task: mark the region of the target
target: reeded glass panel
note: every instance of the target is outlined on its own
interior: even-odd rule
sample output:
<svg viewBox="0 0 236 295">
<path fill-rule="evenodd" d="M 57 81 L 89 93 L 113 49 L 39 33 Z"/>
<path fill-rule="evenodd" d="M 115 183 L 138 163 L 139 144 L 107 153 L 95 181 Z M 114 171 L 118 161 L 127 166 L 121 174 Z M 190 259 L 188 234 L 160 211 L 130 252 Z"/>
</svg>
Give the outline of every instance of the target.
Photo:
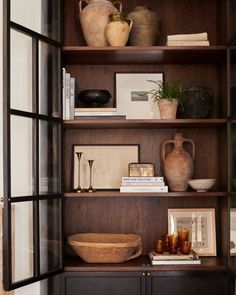
<svg viewBox="0 0 236 295">
<path fill-rule="evenodd" d="M 24 34 L 18 32 L 14 30 L 11 30 L 11 55 L 10 59 L 11 71 L 11 83 L 10 81 L 11 89 L 11 108 L 19 110 L 32 112 L 32 106 L 33 102 L 32 97 L 33 90 L 32 89 L 32 38 Z"/>
<path fill-rule="evenodd" d="M 60 193 L 61 191 L 61 182 L 60 184 L 61 174 L 60 166 L 61 160 L 61 151 L 60 147 L 61 143 L 60 124 L 54 123 L 40 120 L 39 125 L 39 178 L 40 176 L 39 183 L 39 194 Z"/>
<path fill-rule="evenodd" d="M 230 50 L 230 115 L 234 117 L 236 117 L 236 47 L 231 47 Z"/>
<path fill-rule="evenodd" d="M 12 212 L 12 225 L 11 229 L 12 245 L 12 269 L 13 283 L 33 276 L 33 206 L 32 202 L 22 202 L 20 203 L 14 203 L 11 208 Z"/>
<path fill-rule="evenodd" d="M 39 213 L 40 219 L 40 223 L 39 221 L 40 227 L 40 273 L 42 274 L 46 272 L 54 270 L 60 268 L 61 264 L 61 214 L 60 216 L 61 208 L 61 200 L 54 199 L 52 200 L 46 200 L 40 201 Z"/>
<path fill-rule="evenodd" d="M 58 41 L 60 38 L 59 34 L 60 30 L 60 1 L 56 0 L 22 0 L 11 0 L 11 21 L 15 22 L 32 30 L 47 36 Z"/>
<path fill-rule="evenodd" d="M 60 56 L 59 49 L 44 42 L 40 42 L 39 45 L 39 110 L 40 114 L 56 117 L 60 117 L 60 85 L 61 87 L 60 80 Z"/>
<path fill-rule="evenodd" d="M 33 183 L 34 175 L 34 166 L 35 162 L 34 157 L 35 157 L 33 149 L 33 119 L 17 116 L 13 116 L 12 114 L 11 119 L 11 197 L 34 195 L 34 181 Z"/>
</svg>

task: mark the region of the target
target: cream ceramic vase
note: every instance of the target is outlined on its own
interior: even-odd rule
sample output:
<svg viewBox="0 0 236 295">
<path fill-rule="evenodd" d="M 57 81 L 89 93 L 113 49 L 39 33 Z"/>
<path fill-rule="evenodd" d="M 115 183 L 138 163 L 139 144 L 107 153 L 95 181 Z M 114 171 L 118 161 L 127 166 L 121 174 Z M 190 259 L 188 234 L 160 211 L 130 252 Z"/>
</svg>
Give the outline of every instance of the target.
<svg viewBox="0 0 236 295">
<path fill-rule="evenodd" d="M 134 10 L 128 14 L 128 18 L 132 19 L 134 23 L 133 28 L 130 34 L 129 40 L 129 44 L 135 46 L 151 46 L 155 44 L 157 38 L 160 34 L 160 27 L 161 21 L 159 16 L 156 12 L 151 10 L 145 6 L 136 6 Z"/>
<path fill-rule="evenodd" d="M 187 190 L 188 186 L 188 180 L 192 179 L 194 168 L 194 164 L 193 162 L 195 158 L 195 144 L 193 140 L 184 138 L 182 134 L 175 134 L 174 140 L 168 140 L 163 143 L 162 150 L 162 157 L 164 164 L 164 174 L 166 178 L 171 191 L 181 192 Z M 184 150 L 183 145 L 184 142 L 189 142 L 192 146 L 192 156 Z M 166 146 L 170 144 L 174 144 L 174 149 L 166 156 Z"/>
<path fill-rule="evenodd" d="M 112 4 L 109 0 L 90 0 L 92 1 L 85 0 L 79 0 L 79 11 L 80 21 L 84 37 L 88 46 L 108 46 L 108 42 L 107 42 L 105 30 L 109 20 L 109 15 L 111 14 L 122 10 L 122 6 L 121 2 L 117 1 Z M 87 5 L 83 8 L 83 1 Z M 116 4 L 119 6 L 118 11 L 115 6 Z"/>
<path fill-rule="evenodd" d="M 132 28 L 133 22 L 131 19 L 126 18 L 124 14 L 122 12 L 118 12 L 116 13 L 112 13 L 110 16 L 110 20 L 106 27 L 106 34 L 107 40 L 110 46 L 125 46 L 128 40 L 130 32 Z"/>
<path fill-rule="evenodd" d="M 169 100 L 167 99 L 162 99 L 158 100 L 158 105 L 160 113 L 160 118 L 163 119 L 175 119 L 176 117 L 177 108 L 178 104 L 178 100 L 176 99 Z"/>
</svg>

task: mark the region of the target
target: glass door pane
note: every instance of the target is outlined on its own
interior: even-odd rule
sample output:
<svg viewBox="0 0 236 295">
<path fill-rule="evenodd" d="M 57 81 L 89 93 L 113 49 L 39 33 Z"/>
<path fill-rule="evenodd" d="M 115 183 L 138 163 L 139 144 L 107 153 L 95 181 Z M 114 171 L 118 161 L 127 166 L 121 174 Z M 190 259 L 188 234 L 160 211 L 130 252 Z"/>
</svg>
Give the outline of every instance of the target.
<svg viewBox="0 0 236 295">
<path fill-rule="evenodd" d="M 21 25 L 43 35 L 47 36 L 55 40 L 61 41 L 60 40 L 60 1 L 56 0 L 15 0 L 11 0 L 11 21 Z"/>
<path fill-rule="evenodd" d="M 40 273 L 42 274 L 54 269 L 59 269 L 61 266 L 61 246 L 62 248 L 61 239 L 61 215 L 57 213 L 61 211 L 61 199 L 53 199 L 51 200 L 46 200 L 40 201 L 39 209 L 40 215 L 39 213 L 40 219 Z"/>
<path fill-rule="evenodd" d="M 39 113 L 45 115 L 56 117 L 61 117 L 60 92 L 60 52 L 59 48 L 51 45 L 44 42 L 40 42 L 39 45 Z"/>
<path fill-rule="evenodd" d="M 12 225 L 11 229 L 12 249 L 12 276 L 13 282 L 15 282 L 23 280 L 33 276 L 34 272 L 33 253 L 34 250 L 33 245 L 33 206 L 32 202 L 23 202 L 12 204 L 11 210 L 12 214 Z"/>
<path fill-rule="evenodd" d="M 39 175 L 40 179 L 39 184 L 39 193 L 44 194 L 61 193 L 61 171 L 60 167 L 61 159 L 61 149 L 60 147 L 61 143 L 60 124 L 44 121 L 40 120 L 39 131 Z"/>
<path fill-rule="evenodd" d="M 12 114 L 11 119 L 11 197 L 24 196 L 30 196 L 35 194 L 35 175 L 34 170 L 35 156 L 33 145 L 33 121 L 31 118 L 27 118 L 19 116 L 13 116 Z"/>
<path fill-rule="evenodd" d="M 24 111 L 32 112 L 33 99 L 32 98 L 33 94 L 32 83 L 33 79 L 32 74 L 32 56 L 33 52 L 32 45 L 32 38 L 24 34 L 14 30 L 11 30 L 11 83 L 11 92 L 10 90 L 11 98 L 11 108 Z"/>
</svg>

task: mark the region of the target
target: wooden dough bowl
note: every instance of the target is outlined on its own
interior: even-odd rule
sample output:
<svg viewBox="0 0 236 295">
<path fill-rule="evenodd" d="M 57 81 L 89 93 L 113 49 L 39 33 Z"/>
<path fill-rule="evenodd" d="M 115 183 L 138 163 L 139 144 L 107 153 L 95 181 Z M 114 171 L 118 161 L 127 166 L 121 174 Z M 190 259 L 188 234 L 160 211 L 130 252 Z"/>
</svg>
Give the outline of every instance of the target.
<svg viewBox="0 0 236 295">
<path fill-rule="evenodd" d="M 76 254 L 82 258 L 85 262 L 92 263 L 121 263 L 128 260 L 133 259 L 141 255 L 142 251 L 142 241 L 140 236 L 135 234 L 124 234 L 102 233 L 83 233 L 72 235 L 68 237 L 68 244 L 72 247 Z"/>
</svg>

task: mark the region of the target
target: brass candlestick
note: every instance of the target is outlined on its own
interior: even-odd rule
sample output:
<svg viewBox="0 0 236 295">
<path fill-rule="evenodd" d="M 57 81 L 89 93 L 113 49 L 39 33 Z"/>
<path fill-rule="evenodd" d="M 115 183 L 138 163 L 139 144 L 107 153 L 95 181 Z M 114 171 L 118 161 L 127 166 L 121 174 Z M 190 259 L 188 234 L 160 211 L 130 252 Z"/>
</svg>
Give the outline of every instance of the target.
<svg viewBox="0 0 236 295">
<path fill-rule="evenodd" d="M 92 186 L 92 168 L 94 160 L 88 160 L 90 171 L 90 184 L 88 190 L 88 192 L 96 192 L 96 191 Z"/>
<path fill-rule="evenodd" d="M 81 187 L 80 184 L 80 163 L 83 152 L 76 152 L 78 160 L 78 187 L 76 188 L 76 192 L 80 193 L 84 191 Z"/>
</svg>

